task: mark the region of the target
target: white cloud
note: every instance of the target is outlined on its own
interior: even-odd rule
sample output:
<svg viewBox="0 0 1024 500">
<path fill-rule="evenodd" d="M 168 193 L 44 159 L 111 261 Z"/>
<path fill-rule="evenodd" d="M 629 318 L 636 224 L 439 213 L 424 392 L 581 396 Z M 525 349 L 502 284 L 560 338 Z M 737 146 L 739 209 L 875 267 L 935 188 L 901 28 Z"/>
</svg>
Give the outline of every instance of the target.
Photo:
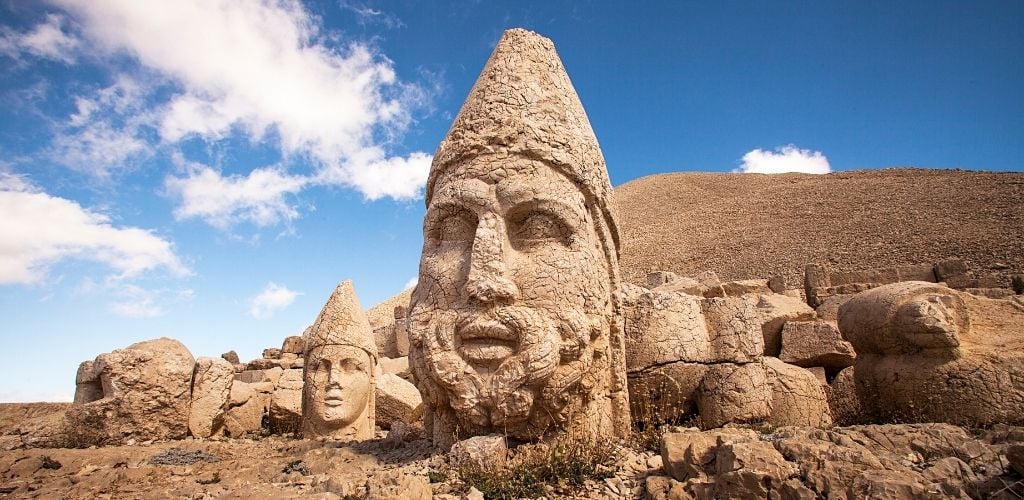
<svg viewBox="0 0 1024 500">
<path fill-rule="evenodd" d="M 105 215 L 89 211 L 75 202 L 39 191 L 21 177 L 0 173 L 0 250 L 0 284 L 35 283 L 45 277 L 48 267 L 59 261 L 71 258 L 99 262 L 115 270 L 118 278 L 132 278 L 147 272 L 163 269 L 179 276 L 191 274 L 174 252 L 171 243 L 147 230 L 135 227 L 114 227 Z"/>
<path fill-rule="evenodd" d="M 269 281 L 262 291 L 250 300 L 250 305 L 249 314 L 256 319 L 267 319 L 271 317 L 276 313 L 286 308 L 291 305 L 299 293 L 291 290 L 284 286 Z"/>
<path fill-rule="evenodd" d="M 295 219 L 300 212 L 285 198 L 298 192 L 309 183 L 306 178 L 289 174 L 282 169 L 271 167 L 259 168 L 246 175 L 233 175 L 225 176 L 210 167 L 193 163 L 189 165 L 187 177 L 169 177 L 164 181 L 168 192 L 180 201 L 173 213 L 177 219 L 199 218 L 216 227 L 225 229 L 238 222 L 249 222 L 261 227 Z"/>
<path fill-rule="evenodd" d="M 413 277 L 407 281 L 403 287 L 403 291 L 413 287 L 417 285 L 418 283 L 418 277 Z"/>
<path fill-rule="evenodd" d="M 0 38 L 0 52 L 16 59 L 23 52 L 36 56 L 55 60 L 71 64 L 75 59 L 75 52 L 80 43 L 79 39 L 65 32 L 63 28 L 65 21 L 63 17 L 55 14 L 48 14 L 45 20 L 26 33 L 15 33 L 7 30 Z"/>
<path fill-rule="evenodd" d="M 320 33 L 320 21 L 295 0 L 236 2 L 225 0 L 185 0 L 153 3 L 130 0 L 56 0 L 76 16 L 84 36 L 105 54 L 127 54 L 168 81 L 174 93 L 154 106 L 152 123 L 164 143 L 173 144 L 194 136 L 214 142 L 242 132 L 254 141 L 273 140 L 287 158 L 301 157 L 313 160 L 315 184 L 341 184 L 359 189 L 368 200 L 386 197 L 405 199 L 419 197 L 430 156 L 417 151 L 405 157 L 386 155 L 388 140 L 400 135 L 411 122 L 411 110 L 423 103 L 424 91 L 397 80 L 392 62 L 365 44 L 352 42 L 339 50 L 324 43 L 331 35 Z M 300 181 L 283 170 L 262 168 L 243 176 L 224 178 L 200 171 L 201 178 L 169 179 L 168 184 L 184 188 L 186 183 L 196 191 L 220 187 L 239 209 L 212 207 L 182 195 L 181 216 L 196 216 L 222 226 L 242 219 L 271 223 L 295 217 L 295 210 L 280 200 L 281 193 L 294 194 L 313 182 Z M 288 180 L 287 187 L 275 193 L 265 192 L 249 197 L 255 183 L 273 176 Z M 132 141 L 113 142 L 112 159 L 129 157 L 137 152 Z M 363 15 L 377 16 L 371 9 Z"/>
<path fill-rule="evenodd" d="M 774 173 L 794 172 L 814 174 L 825 174 L 830 172 L 831 168 L 827 159 L 821 152 L 797 148 L 794 144 L 786 146 L 777 147 L 774 152 L 759 149 L 755 149 L 745 154 L 742 159 L 742 165 L 733 172 L 776 174 Z"/>
</svg>

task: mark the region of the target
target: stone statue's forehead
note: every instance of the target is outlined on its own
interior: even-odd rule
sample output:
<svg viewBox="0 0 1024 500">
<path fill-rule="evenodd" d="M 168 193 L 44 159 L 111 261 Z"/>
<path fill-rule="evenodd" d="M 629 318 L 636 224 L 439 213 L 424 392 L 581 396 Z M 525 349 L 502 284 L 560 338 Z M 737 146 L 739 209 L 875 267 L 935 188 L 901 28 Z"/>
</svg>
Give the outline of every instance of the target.
<svg viewBox="0 0 1024 500">
<path fill-rule="evenodd" d="M 353 359 L 369 363 L 371 357 L 363 349 L 349 345 L 330 344 L 314 347 L 306 356 L 312 359 L 329 359 L 333 360 L 342 359 Z"/>
<path fill-rule="evenodd" d="M 540 198 L 550 198 L 579 209 L 585 208 L 585 198 L 582 191 L 576 185 L 557 170 L 541 162 L 517 156 L 486 155 L 473 158 L 448 167 L 438 179 L 433 200 L 455 198 L 466 201 L 481 197 L 481 201 L 496 199 L 504 204 L 516 204 Z"/>
</svg>

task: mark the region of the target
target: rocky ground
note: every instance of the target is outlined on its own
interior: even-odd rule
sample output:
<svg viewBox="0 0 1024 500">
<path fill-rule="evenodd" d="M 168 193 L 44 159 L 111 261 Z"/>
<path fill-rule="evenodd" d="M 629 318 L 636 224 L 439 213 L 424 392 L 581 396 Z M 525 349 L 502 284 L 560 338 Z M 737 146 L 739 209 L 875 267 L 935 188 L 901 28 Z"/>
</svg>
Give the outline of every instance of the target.
<svg viewBox="0 0 1024 500">
<path fill-rule="evenodd" d="M 622 258 L 620 263 L 624 280 L 644 284 L 647 271 L 664 270 L 691 277 L 710 269 L 725 281 L 784 275 L 790 287 L 802 285 L 804 264 L 818 262 L 843 270 L 858 270 L 937 262 L 949 258 L 959 258 L 980 275 L 993 274 L 1005 278 L 1010 274 L 1024 272 L 1024 202 L 1024 173 L 996 173 L 975 171 L 902 168 L 841 172 L 824 175 L 794 174 L 724 174 L 674 173 L 644 177 L 619 186 L 614 190 L 621 218 Z"/>
<path fill-rule="evenodd" d="M 601 445 L 602 461 L 592 470 L 561 466 L 538 487 L 544 497 L 611 498 L 1024 498 L 1024 428 L 998 425 L 981 431 L 940 424 L 855 426 L 823 430 L 796 427 L 747 429 L 740 427 L 702 431 L 695 429 L 669 428 L 662 439 L 636 440 L 631 446 Z M 476 485 L 487 493 L 486 498 L 513 498 L 524 480 L 538 474 L 533 471 L 499 475 L 492 470 L 470 477 L 455 456 L 433 453 L 429 443 L 408 432 L 391 436 L 380 430 L 375 440 L 353 445 L 276 436 L 248 439 L 187 440 L 138 443 L 126 446 L 79 449 L 16 449 L 0 452 L 0 498 L 432 498 L 485 498 Z M 2 405 L 0 415 L 9 415 L 23 405 Z"/>
</svg>

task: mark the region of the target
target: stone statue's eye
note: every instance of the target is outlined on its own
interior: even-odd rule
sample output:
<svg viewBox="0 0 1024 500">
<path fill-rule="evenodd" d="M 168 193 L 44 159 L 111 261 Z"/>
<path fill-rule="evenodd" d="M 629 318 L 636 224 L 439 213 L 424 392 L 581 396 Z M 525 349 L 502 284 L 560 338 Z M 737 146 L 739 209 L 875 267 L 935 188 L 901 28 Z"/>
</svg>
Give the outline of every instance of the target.
<svg viewBox="0 0 1024 500">
<path fill-rule="evenodd" d="M 529 213 L 523 218 L 513 224 L 510 233 L 514 240 L 530 242 L 536 241 L 559 240 L 563 240 L 568 236 L 564 226 L 559 219 L 547 213 L 534 211 Z"/>
<path fill-rule="evenodd" d="M 473 240 L 476 230 L 476 219 L 472 214 L 465 210 L 445 210 L 436 217 L 431 225 L 431 233 L 432 237 L 441 242 L 452 242 L 469 241 Z"/>
</svg>

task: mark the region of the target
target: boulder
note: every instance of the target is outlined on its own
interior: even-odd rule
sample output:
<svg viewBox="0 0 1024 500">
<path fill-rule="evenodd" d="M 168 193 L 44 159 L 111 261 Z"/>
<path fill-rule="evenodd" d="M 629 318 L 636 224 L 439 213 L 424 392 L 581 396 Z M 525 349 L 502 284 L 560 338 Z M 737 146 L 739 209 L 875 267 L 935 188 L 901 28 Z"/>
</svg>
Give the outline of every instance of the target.
<svg viewBox="0 0 1024 500">
<path fill-rule="evenodd" d="M 833 425 L 826 395 L 822 385 L 815 376 L 806 370 L 771 357 L 767 357 L 763 359 L 772 391 L 771 415 L 768 421 L 773 427 L 792 426 L 804 426 L 826 428 Z"/>
<path fill-rule="evenodd" d="M 672 283 L 680 277 L 673 272 L 665 271 L 656 271 L 648 273 L 646 277 L 647 283 L 647 288 L 654 289 L 666 284 Z"/>
<path fill-rule="evenodd" d="M 382 373 L 389 374 L 393 374 L 411 382 L 412 377 L 409 368 L 408 356 L 404 356 L 406 357 L 394 358 L 381 357 L 378 361 L 378 364 Z"/>
<path fill-rule="evenodd" d="M 381 374 L 377 379 L 375 400 L 377 425 L 387 429 L 393 421 L 412 423 L 420 419 L 424 410 L 422 398 L 415 385 L 393 374 Z"/>
<path fill-rule="evenodd" d="M 836 373 L 842 369 L 853 365 L 856 358 L 856 354 L 851 344 L 843 339 L 836 325 L 830 322 L 818 321 L 811 321 L 801 322 L 789 321 L 784 326 L 782 332 L 782 346 L 779 358 L 784 362 L 803 367 L 822 366 L 830 373 Z"/>
<path fill-rule="evenodd" d="M 804 369 L 813 375 L 818 381 L 821 385 L 826 386 L 828 385 L 827 376 L 826 371 L 824 367 L 808 367 Z"/>
<path fill-rule="evenodd" d="M 790 463 L 768 442 L 753 440 L 742 442 L 728 442 L 720 444 L 716 451 L 716 474 L 714 484 L 719 498 L 769 498 L 783 489 L 789 479 L 797 477 L 800 471 L 795 465 Z M 803 493 L 804 489 L 814 499 L 813 492 L 798 482 L 787 485 L 798 493 Z M 801 498 L 799 495 L 788 498 Z"/>
<path fill-rule="evenodd" d="M 736 297 L 749 294 L 769 294 L 773 292 L 769 286 L 769 280 L 754 279 L 752 280 L 744 280 L 727 282 L 721 285 L 726 295 Z"/>
<path fill-rule="evenodd" d="M 367 482 L 367 500 L 428 500 L 433 497 L 432 490 L 426 477 L 406 473 L 401 469 L 386 469 L 373 474 Z"/>
<path fill-rule="evenodd" d="M 476 436 L 455 443 L 450 450 L 449 457 L 451 463 L 457 467 L 469 467 L 481 471 L 497 471 L 502 469 L 506 464 L 508 449 L 505 437 L 501 435 L 491 434 L 493 435 Z"/>
<path fill-rule="evenodd" d="M 271 398 L 271 394 L 263 392 L 252 392 L 250 397 L 241 405 L 230 407 L 224 417 L 224 428 L 228 436 L 236 438 L 251 434 L 260 434 L 264 429 L 264 418 L 267 414 Z"/>
<path fill-rule="evenodd" d="M 83 404 L 98 400 L 103 397 L 103 389 L 99 379 L 98 374 L 93 368 L 94 362 L 90 360 L 81 362 L 76 374 L 76 392 L 73 400 L 75 404 Z"/>
<path fill-rule="evenodd" d="M 246 370 L 235 374 L 235 380 L 240 382 L 251 383 L 269 382 L 276 385 L 278 378 L 283 374 L 284 370 L 280 367 L 273 367 L 273 368 L 258 370 Z"/>
<path fill-rule="evenodd" d="M 757 433 L 751 429 L 733 428 L 723 428 L 703 432 L 695 430 L 680 432 L 667 432 L 662 435 L 660 451 L 664 470 L 674 479 L 685 482 L 691 479 L 701 479 L 715 474 L 717 453 L 720 444 L 753 441 L 757 441 Z"/>
<path fill-rule="evenodd" d="M 303 337 L 299 336 L 287 336 L 282 343 L 281 352 L 284 353 L 290 353 L 302 356 L 304 352 L 304 344 Z"/>
<path fill-rule="evenodd" d="M 772 390 L 764 363 L 759 361 L 745 364 L 720 363 L 709 366 L 706 374 L 701 382 L 697 400 L 702 428 L 720 427 L 728 423 L 764 422 L 771 416 Z"/>
<path fill-rule="evenodd" d="M 262 357 L 268 359 L 280 359 L 282 352 L 279 348 L 268 348 L 263 350 Z"/>
<path fill-rule="evenodd" d="M 758 310 L 747 300 L 741 297 L 704 298 L 700 303 L 706 325 L 706 329 L 710 343 L 710 361 L 717 362 L 742 363 L 753 361 L 761 357 L 764 351 L 764 342 L 761 330 L 761 317 Z"/>
<path fill-rule="evenodd" d="M 767 356 L 778 356 L 781 350 L 781 333 L 786 322 L 793 321 L 809 321 L 815 319 L 815 311 L 800 299 L 781 294 L 762 294 L 749 296 L 747 299 L 753 304 L 757 322 L 762 336 L 763 354 Z"/>
<path fill-rule="evenodd" d="M 704 322 L 700 299 L 681 293 L 650 290 L 626 283 L 621 286 L 621 301 L 624 320 L 625 354 L 627 372 L 633 372 L 671 362 L 706 362 L 712 360 L 711 343 L 707 326 Z"/>
<path fill-rule="evenodd" d="M 840 371 L 826 390 L 829 407 L 836 425 L 851 425 L 864 423 L 863 410 L 857 395 L 856 385 L 854 375 L 854 367 L 849 367 Z"/>
<path fill-rule="evenodd" d="M 299 369 L 288 369 L 280 376 L 271 398 L 268 414 L 269 418 L 269 428 L 272 433 L 279 434 L 289 434 L 296 433 L 300 430 L 302 417 L 302 405 L 303 371 Z"/>
<path fill-rule="evenodd" d="M 241 363 L 237 353 L 233 350 L 221 354 L 221 358 L 227 361 L 233 365 L 237 365 Z"/>
<path fill-rule="evenodd" d="M 226 411 L 234 373 L 232 364 L 222 358 L 200 357 L 195 364 L 192 386 L 190 412 L 188 422 L 189 431 L 194 437 L 206 438 L 220 433 L 222 429 L 224 412 Z"/>
<path fill-rule="evenodd" d="M 628 374 L 628 386 L 630 397 L 631 416 L 634 422 L 644 425 L 657 425 L 668 422 L 675 422 L 697 413 L 697 393 L 709 365 L 700 363 L 674 362 Z"/>
<path fill-rule="evenodd" d="M 784 276 L 780 275 L 774 275 L 768 279 L 768 287 L 772 292 L 780 294 L 784 293 L 787 289 L 786 281 Z"/>
<path fill-rule="evenodd" d="M 1018 475 L 1024 477 L 1024 444 L 1014 444 L 1006 448 L 1006 457 L 1012 469 L 1017 472 Z"/>
</svg>

